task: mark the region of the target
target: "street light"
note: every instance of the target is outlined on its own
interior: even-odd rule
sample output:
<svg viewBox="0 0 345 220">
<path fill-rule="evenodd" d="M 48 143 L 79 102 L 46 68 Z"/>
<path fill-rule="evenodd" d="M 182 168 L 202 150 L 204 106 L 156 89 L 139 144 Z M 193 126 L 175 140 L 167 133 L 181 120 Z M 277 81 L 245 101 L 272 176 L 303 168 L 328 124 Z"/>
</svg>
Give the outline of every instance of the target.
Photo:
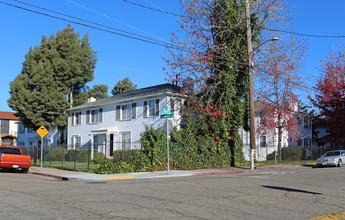
<svg viewBox="0 0 345 220">
<path fill-rule="evenodd" d="M 253 70 L 254 66 L 252 60 L 252 54 L 253 52 L 251 44 L 251 32 L 248 37 L 248 52 L 249 72 L 249 97 L 250 117 L 250 142 L 251 152 L 250 156 L 251 170 L 257 169 L 256 168 L 256 146 L 255 133 L 256 135 L 255 128 L 255 109 L 254 105 L 255 105 L 254 101 Z M 257 47 L 255 48 L 257 49 L 266 43 L 270 41 L 275 41 L 279 40 L 278 36 L 273 38 L 265 41 Z M 247 34 L 248 36 L 248 31 Z"/>
</svg>

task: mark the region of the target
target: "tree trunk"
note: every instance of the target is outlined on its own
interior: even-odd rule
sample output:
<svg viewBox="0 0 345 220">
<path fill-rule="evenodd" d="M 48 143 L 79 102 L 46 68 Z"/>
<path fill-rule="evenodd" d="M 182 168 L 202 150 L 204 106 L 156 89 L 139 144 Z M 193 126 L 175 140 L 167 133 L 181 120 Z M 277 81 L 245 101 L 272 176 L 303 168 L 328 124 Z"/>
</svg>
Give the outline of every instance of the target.
<svg viewBox="0 0 345 220">
<path fill-rule="evenodd" d="M 73 106 L 73 94 L 72 89 L 69 94 L 69 98 L 70 108 L 74 107 Z"/>
<path fill-rule="evenodd" d="M 282 154 L 281 150 L 282 146 L 282 128 L 278 128 L 278 156 L 279 154 L 278 160 L 281 161 L 282 161 Z"/>
</svg>

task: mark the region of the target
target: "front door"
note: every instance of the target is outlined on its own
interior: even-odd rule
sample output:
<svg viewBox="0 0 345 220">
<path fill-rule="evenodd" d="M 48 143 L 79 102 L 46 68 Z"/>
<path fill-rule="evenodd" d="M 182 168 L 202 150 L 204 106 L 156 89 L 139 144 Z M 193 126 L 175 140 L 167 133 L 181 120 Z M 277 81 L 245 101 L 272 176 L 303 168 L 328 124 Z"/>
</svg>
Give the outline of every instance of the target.
<svg viewBox="0 0 345 220">
<path fill-rule="evenodd" d="M 110 134 L 110 156 L 113 156 L 114 146 L 114 134 Z"/>
</svg>

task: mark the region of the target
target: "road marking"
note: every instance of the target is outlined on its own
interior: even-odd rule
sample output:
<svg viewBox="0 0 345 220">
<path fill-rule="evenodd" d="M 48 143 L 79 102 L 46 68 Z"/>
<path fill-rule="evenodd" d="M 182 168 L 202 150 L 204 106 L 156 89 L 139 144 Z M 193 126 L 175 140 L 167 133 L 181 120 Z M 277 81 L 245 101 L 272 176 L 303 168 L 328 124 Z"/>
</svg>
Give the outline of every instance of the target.
<svg viewBox="0 0 345 220">
<path fill-rule="evenodd" d="M 135 177 L 133 176 L 119 176 L 117 177 L 108 177 L 104 178 L 104 180 L 108 180 L 119 179 L 132 179 Z"/>
<path fill-rule="evenodd" d="M 343 219 L 345 218 L 345 211 L 341 212 L 340 212 L 326 215 L 317 217 L 315 218 L 309 219 L 312 220 L 328 220 Z"/>
</svg>

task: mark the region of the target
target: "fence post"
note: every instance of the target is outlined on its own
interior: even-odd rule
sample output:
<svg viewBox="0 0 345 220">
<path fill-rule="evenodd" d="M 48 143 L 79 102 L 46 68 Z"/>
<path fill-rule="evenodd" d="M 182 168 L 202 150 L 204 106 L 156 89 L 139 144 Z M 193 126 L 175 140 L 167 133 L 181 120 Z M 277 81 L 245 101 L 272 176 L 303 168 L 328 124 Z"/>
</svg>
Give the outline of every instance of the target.
<svg viewBox="0 0 345 220">
<path fill-rule="evenodd" d="M 74 154 L 74 172 L 76 169 L 76 160 L 77 156 L 76 158 L 77 153 L 77 149 L 75 147 Z"/>
<path fill-rule="evenodd" d="M 34 147 L 34 165 L 37 166 L 38 156 L 38 147 L 36 144 Z"/>
<path fill-rule="evenodd" d="M 62 156 L 61 160 L 62 162 L 61 168 L 63 168 L 64 156 L 64 152 L 65 148 L 63 147 L 62 153 L 61 157 Z"/>
<path fill-rule="evenodd" d="M 50 159 L 50 166 L 51 168 L 52 156 L 52 145 L 50 145 L 50 153 L 49 151 L 50 156 L 49 161 Z"/>
<path fill-rule="evenodd" d="M 90 163 L 91 149 L 91 142 L 90 142 L 88 150 L 88 161 L 87 159 L 88 163 L 87 169 L 89 170 L 90 169 L 89 165 L 90 167 Z"/>
</svg>

